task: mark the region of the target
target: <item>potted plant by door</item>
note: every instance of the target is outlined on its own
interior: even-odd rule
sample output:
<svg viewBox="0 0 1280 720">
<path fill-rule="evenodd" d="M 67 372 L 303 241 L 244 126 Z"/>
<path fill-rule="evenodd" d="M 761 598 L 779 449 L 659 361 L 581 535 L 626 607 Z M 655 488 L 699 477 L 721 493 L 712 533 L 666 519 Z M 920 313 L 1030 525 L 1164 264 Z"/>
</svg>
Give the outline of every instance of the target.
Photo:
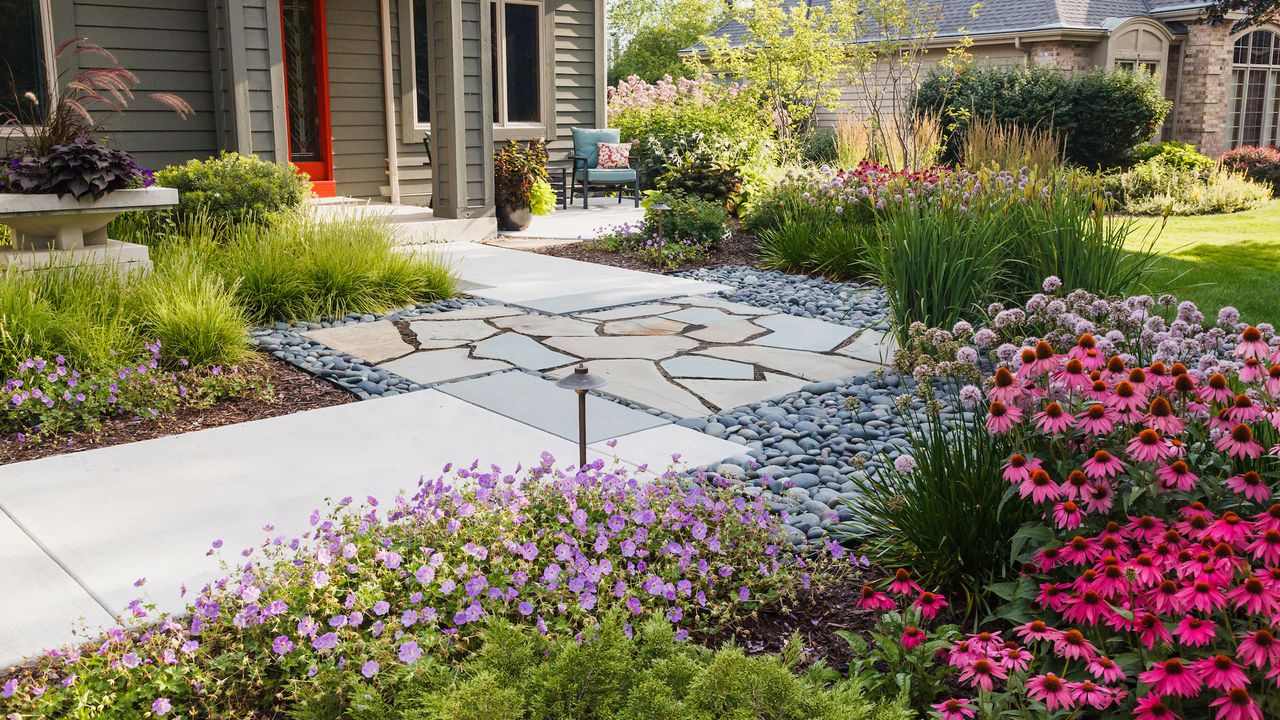
<svg viewBox="0 0 1280 720">
<path fill-rule="evenodd" d="M 102 110 L 121 113 L 132 98 L 137 77 L 118 64 L 110 52 L 76 38 L 61 44 L 57 54 L 98 55 L 107 67 L 85 69 L 50 93 L 44 101 L 32 91 L 14 98 L 13 109 L 0 114 L 0 124 L 11 137 L 0 158 L 0 222 L 13 230 L 13 247 L 6 250 L 8 264 L 35 265 L 48 264 L 50 250 L 78 251 L 88 246 L 107 246 L 106 226 L 120 212 L 171 207 L 177 203 L 177 190 L 154 187 L 150 171 L 143 170 L 127 152 L 107 144 L 104 125 L 94 115 Z M 184 100 L 167 92 L 149 95 L 184 118 L 194 111 Z M 125 252 L 133 263 L 138 254 Z"/>
<path fill-rule="evenodd" d="M 553 211 L 556 200 L 555 194 L 548 180 L 546 168 L 547 156 L 544 140 L 538 139 L 522 145 L 513 140 L 495 153 L 494 161 L 495 175 L 495 206 L 499 230 L 508 231 L 524 230 L 529 226 L 533 215 L 543 215 Z"/>
</svg>

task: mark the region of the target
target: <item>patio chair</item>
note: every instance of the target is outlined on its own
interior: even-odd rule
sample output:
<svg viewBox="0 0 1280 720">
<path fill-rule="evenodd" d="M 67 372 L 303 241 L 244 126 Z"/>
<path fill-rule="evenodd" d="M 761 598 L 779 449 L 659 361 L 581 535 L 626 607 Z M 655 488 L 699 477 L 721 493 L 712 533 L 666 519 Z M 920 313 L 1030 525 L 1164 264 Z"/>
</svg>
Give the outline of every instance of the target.
<svg viewBox="0 0 1280 720">
<path fill-rule="evenodd" d="M 636 159 L 631 157 L 631 168 L 599 168 L 598 143 L 620 143 L 620 133 L 619 129 L 597 128 L 576 128 L 571 128 L 574 148 L 571 158 L 573 165 L 573 185 L 582 192 L 584 209 L 589 207 L 589 196 L 593 188 L 613 187 L 618 189 L 618 203 L 622 202 L 624 189 L 630 188 L 636 207 L 640 205 L 639 174 L 634 165 Z"/>
</svg>

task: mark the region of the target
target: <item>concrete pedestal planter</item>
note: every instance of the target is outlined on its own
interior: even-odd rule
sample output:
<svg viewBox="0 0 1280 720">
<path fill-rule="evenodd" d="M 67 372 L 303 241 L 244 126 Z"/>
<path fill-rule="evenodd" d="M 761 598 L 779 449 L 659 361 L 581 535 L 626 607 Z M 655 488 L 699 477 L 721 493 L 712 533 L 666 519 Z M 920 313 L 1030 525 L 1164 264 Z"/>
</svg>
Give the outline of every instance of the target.
<svg viewBox="0 0 1280 720">
<path fill-rule="evenodd" d="M 130 269 L 146 269 L 150 264 L 145 246 L 114 241 L 107 239 L 107 224 L 121 212 L 164 209 L 177 205 L 178 191 L 171 188 L 152 187 L 143 189 L 116 190 L 96 200 L 89 197 L 78 200 L 68 195 L 0 193 L 0 224 L 8 225 L 14 232 L 13 248 L 0 248 L 0 267 L 11 266 L 33 269 L 55 265 L 90 264 L 125 264 Z"/>
</svg>

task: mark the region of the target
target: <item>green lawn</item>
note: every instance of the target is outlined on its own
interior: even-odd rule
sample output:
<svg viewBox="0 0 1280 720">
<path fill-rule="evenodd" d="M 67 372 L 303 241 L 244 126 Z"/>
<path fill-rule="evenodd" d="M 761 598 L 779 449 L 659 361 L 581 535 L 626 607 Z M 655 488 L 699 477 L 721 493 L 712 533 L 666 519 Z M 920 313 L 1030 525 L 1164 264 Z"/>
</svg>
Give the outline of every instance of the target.
<svg viewBox="0 0 1280 720">
<path fill-rule="evenodd" d="M 1266 322 L 1280 325 L 1280 200 L 1274 200 L 1267 205 L 1252 211 L 1223 215 L 1170 217 L 1155 242 L 1155 250 L 1161 256 L 1146 284 L 1151 293 L 1169 292 L 1197 303 L 1211 322 L 1220 307 L 1230 305 L 1240 310 L 1245 321 L 1253 323 Z M 1152 237 L 1159 229 L 1160 219 L 1143 219 L 1129 246 L 1136 250 L 1151 239 L 1143 234 L 1149 229 Z"/>
</svg>

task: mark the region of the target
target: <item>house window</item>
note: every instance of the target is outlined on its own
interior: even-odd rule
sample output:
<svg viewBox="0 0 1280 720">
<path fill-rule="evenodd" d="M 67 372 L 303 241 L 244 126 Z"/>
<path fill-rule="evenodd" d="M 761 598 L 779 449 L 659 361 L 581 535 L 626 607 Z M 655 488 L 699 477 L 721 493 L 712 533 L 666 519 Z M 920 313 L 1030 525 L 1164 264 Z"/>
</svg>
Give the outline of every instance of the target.
<svg viewBox="0 0 1280 720">
<path fill-rule="evenodd" d="M 45 64 L 48 56 L 45 24 L 48 20 L 47 0 L 0 0 L 0 16 L 5 20 L 0 25 L 0 115 L 15 114 L 24 121 L 38 120 L 42 115 L 42 105 L 46 103 L 48 92 Z M 38 101 L 32 102 L 31 95 Z"/>
<path fill-rule="evenodd" d="M 413 0 L 412 8 L 414 67 L 415 86 L 416 124 L 423 126 L 430 126 L 430 73 L 428 43 L 427 39 L 429 34 L 427 0 Z"/>
<path fill-rule="evenodd" d="M 499 125 L 537 124 L 542 120 L 542 90 L 541 86 L 542 52 L 542 3 L 507 0 L 495 0 L 490 6 L 494 122 Z"/>
<path fill-rule="evenodd" d="M 1126 70 L 1130 72 L 1140 72 L 1153 75 L 1159 72 L 1160 66 L 1159 62 L 1134 60 L 1117 60 L 1114 67 L 1119 70 Z"/>
<path fill-rule="evenodd" d="M 1275 146 L 1280 139 L 1280 34 L 1267 30 L 1256 30 L 1240 37 L 1235 43 L 1233 54 L 1232 98 L 1228 113 L 1230 146 L 1234 148 L 1243 145 L 1266 145 Z"/>
</svg>

